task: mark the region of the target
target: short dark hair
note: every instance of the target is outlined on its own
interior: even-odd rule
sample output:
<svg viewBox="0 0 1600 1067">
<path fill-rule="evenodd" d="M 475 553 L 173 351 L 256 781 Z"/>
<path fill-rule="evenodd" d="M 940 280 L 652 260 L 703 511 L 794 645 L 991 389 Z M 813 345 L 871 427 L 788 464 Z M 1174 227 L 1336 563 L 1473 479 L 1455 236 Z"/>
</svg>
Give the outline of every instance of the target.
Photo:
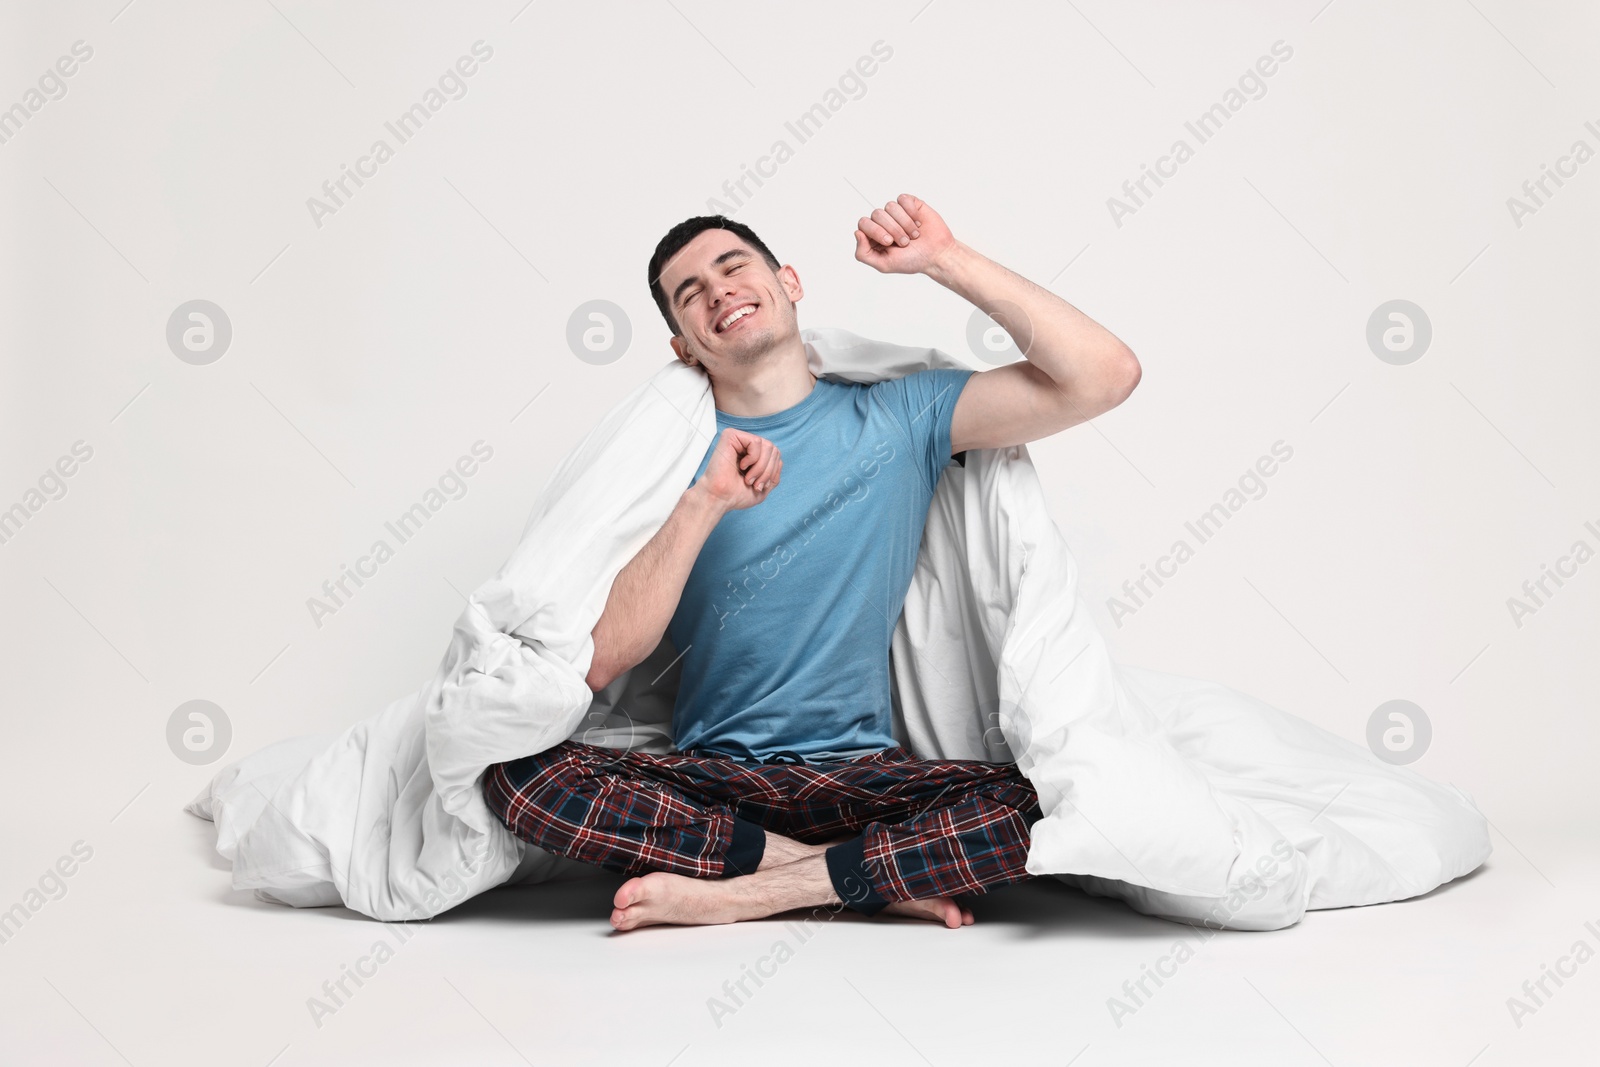
<svg viewBox="0 0 1600 1067">
<path fill-rule="evenodd" d="M 764 260 L 775 273 L 781 268 L 781 264 L 767 246 L 748 226 L 721 215 L 691 217 L 676 225 L 660 240 L 649 262 L 648 281 L 653 298 L 675 337 L 681 333 L 668 304 L 668 298 L 660 282 L 660 276 L 667 262 L 699 234 L 710 229 L 724 229 L 736 235 L 761 254 Z"/>
</svg>

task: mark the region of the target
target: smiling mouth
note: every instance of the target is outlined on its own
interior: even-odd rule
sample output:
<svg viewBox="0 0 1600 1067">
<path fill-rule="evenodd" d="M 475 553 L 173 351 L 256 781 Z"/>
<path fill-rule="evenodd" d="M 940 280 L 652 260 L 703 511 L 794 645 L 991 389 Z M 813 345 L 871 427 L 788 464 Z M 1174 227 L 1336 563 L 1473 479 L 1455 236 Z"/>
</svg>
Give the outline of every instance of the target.
<svg viewBox="0 0 1600 1067">
<path fill-rule="evenodd" d="M 729 316 L 718 322 L 713 331 L 720 334 L 751 315 L 758 309 L 759 305 L 752 303 L 738 308 Z"/>
</svg>

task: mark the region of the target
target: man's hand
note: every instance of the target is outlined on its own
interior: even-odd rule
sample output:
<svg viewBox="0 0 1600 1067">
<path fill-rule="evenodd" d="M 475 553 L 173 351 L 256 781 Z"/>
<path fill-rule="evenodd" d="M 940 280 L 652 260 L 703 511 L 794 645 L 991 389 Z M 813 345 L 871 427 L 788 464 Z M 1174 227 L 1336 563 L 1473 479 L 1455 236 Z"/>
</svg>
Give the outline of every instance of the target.
<svg viewBox="0 0 1600 1067">
<path fill-rule="evenodd" d="M 725 511 L 745 509 L 763 501 L 781 479 L 782 460 L 778 448 L 769 440 L 733 427 L 723 429 L 705 469 L 696 485 Z"/>
<path fill-rule="evenodd" d="M 883 273 L 923 274 L 966 299 L 1002 325 L 1011 335 L 1025 359 L 974 373 L 957 400 L 951 419 L 950 437 L 952 454 L 972 448 L 1001 448 L 1031 442 L 1093 418 L 1122 402 L 1139 382 L 1141 366 L 1129 347 L 1085 314 L 1049 290 L 1022 278 L 955 239 L 937 212 L 912 194 L 904 194 L 857 222 L 856 259 Z"/>
<path fill-rule="evenodd" d="M 925 273 L 939 262 L 957 243 L 941 217 L 927 204 L 911 194 L 903 194 L 857 222 L 855 259 L 885 273 Z"/>
</svg>

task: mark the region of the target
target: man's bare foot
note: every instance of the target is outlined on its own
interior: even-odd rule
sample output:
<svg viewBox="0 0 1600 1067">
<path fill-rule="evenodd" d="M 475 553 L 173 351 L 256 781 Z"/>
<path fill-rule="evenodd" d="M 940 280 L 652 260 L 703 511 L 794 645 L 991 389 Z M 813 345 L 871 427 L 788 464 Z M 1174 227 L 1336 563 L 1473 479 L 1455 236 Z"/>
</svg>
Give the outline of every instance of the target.
<svg viewBox="0 0 1600 1067">
<path fill-rule="evenodd" d="M 974 918 L 970 910 L 959 905 L 951 898 L 932 898 L 923 900 L 890 903 L 879 913 L 939 922 L 952 929 L 974 924 Z"/>
<path fill-rule="evenodd" d="M 701 879 L 658 871 L 628 880 L 615 893 L 610 923 L 616 930 L 625 931 L 656 924 L 716 925 L 766 917 L 798 908 L 841 903 L 829 880 L 825 856 L 819 851 L 795 862 L 730 879 Z M 952 929 L 974 923 L 972 912 L 947 897 L 888 904 L 880 913 L 938 922 Z"/>
<path fill-rule="evenodd" d="M 701 879 L 657 871 L 628 880 L 616 893 L 610 922 L 619 932 L 653 924 L 713 925 L 760 918 L 797 908 L 840 902 L 830 883 L 824 856 L 818 852 L 798 861 L 730 879 Z"/>
<path fill-rule="evenodd" d="M 728 891 L 734 883 L 743 879 L 719 880 L 693 878 L 665 872 L 655 872 L 628 880 L 615 894 L 610 922 L 618 930 L 629 930 L 653 924 L 708 925 L 729 923 L 758 916 L 741 907 L 736 894 Z"/>
</svg>

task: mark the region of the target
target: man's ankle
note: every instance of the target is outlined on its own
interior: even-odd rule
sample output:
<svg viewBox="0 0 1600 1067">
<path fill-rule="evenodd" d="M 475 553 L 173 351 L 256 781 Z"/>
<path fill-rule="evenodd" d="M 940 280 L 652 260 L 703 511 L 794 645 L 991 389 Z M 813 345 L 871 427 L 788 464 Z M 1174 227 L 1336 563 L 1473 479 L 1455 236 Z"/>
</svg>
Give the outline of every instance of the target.
<svg viewBox="0 0 1600 1067">
<path fill-rule="evenodd" d="M 747 878 L 731 880 L 729 888 L 749 895 L 748 899 L 758 903 L 760 912 L 765 916 L 799 908 L 831 905 L 839 902 L 830 882 L 824 854 L 807 846 L 800 846 L 810 851 L 807 856 L 794 862 L 774 867 Z"/>
<path fill-rule="evenodd" d="M 762 871 L 802 860 L 821 853 L 826 846 L 814 845 L 807 845 L 781 835 L 766 831 L 765 847 L 760 863 L 756 869 Z"/>
</svg>

